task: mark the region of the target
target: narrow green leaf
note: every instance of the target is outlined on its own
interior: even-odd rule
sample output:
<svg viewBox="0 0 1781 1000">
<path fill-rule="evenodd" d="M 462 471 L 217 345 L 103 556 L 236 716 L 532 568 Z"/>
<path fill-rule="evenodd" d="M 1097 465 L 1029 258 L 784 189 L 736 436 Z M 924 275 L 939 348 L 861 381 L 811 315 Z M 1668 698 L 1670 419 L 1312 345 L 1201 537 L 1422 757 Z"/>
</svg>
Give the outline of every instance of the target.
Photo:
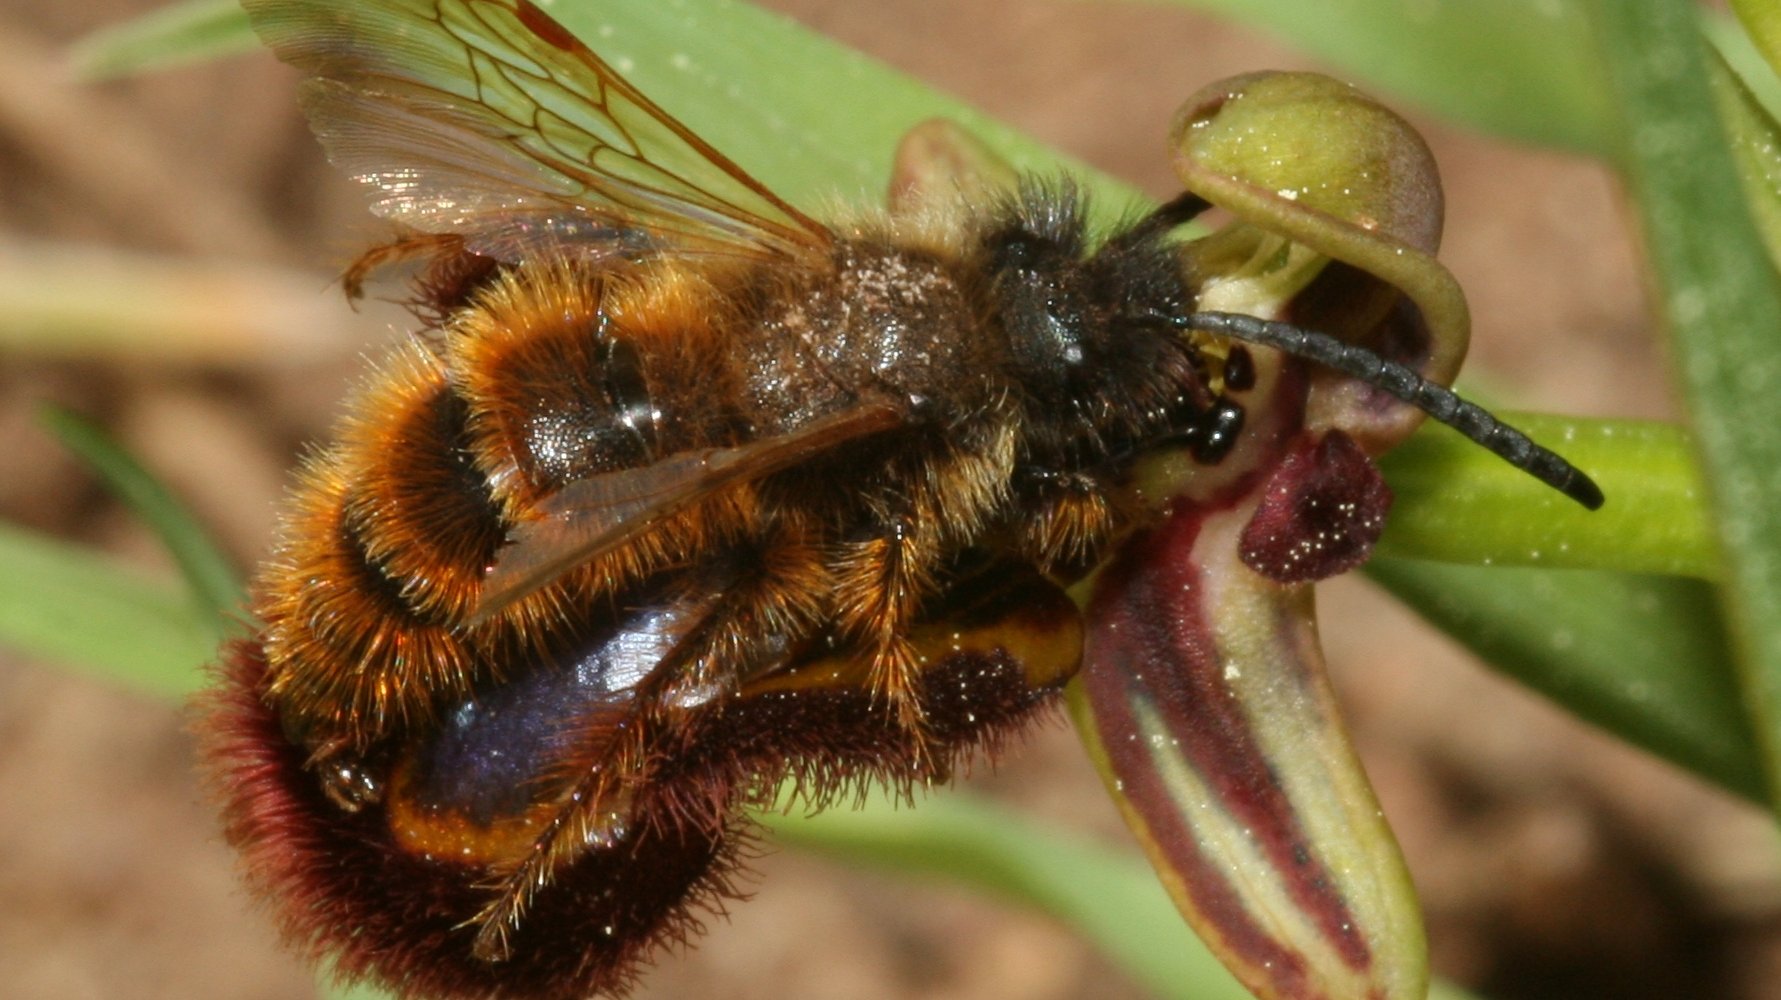
<svg viewBox="0 0 1781 1000">
<path fill-rule="evenodd" d="M 1732 0 L 1731 7 L 1751 40 L 1762 54 L 1770 67 L 1777 73 L 1781 73 L 1781 7 L 1772 0 Z"/>
<path fill-rule="evenodd" d="M 0 642 L 31 655 L 52 658 L 87 670 L 95 675 L 166 697 L 184 697 L 200 683 L 200 668 L 215 652 L 217 635 L 213 620 L 197 611 L 188 597 L 176 587 L 159 584 L 93 551 L 0 523 Z"/>
<path fill-rule="evenodd" d="M 1749 89 L 1756 100 L 1765 108 L 1771 118 L 1781 115 L 1781 77 L 1736 19 L 1727 15 L 1708 11 L 1703 22 L 1706 36 L 1735 74 Z"/>
<path fill-rule="evenodd" d="M 1627 137 L 1626 182 L 1637 203 L 1655 278 L 1654 285 L 1694 425 L 1725 562 L 1725 605 L 1747 708 L 1754 714 L 1775 802 L 1781 802 L 1781 516 L 1781 354 L 1781 285 L 1743 201 L 1743 188 L 1715 110 L 1694 3 L 1684 0 L 1591 0 L 1594 16 Z"/>
<path fill-rule="evenodd" d="M 171 491 L 96 425 L 68 411 L 52 408 L 43 411 L 42 421 L 64 446 L 84 460 L 114 493 L 155 533 L 174 559 L 191 591 L 199 613 L 209 617 L 218 636 L 230 631 L 234 609 L 240 606 L 244 587 L 232 563 L 203 526 Z"/>
<path fill-rule="evenodd" d="M 893 151 L 905 132 L 924 120 L 941 116 L 958 122 L 1019 170 L 1066 171 L 1080 179 L 1112 217 L 1139 199 L 1132 188 L 1071 160 L 951 97 L 783 17 L 733 0 L 615 5 L 564 0 L 544 6 L 644 92 L 751 173 L 796 204 L 820 209 L 838 204 L 881 205 L 885 199 Z M 1167 122 L 1148 123 L 1160 139 Z"/>
<path fill-rule="evenodd" d="M 834 809 L 813 817 L 762 816 L 780 841 L 852 862 L 938 877 L 975 887 L 1044 912 L 1076 928 L 1157 997 L 1184 1000 L 1250 1000 L 1250 994 L 1238 985 L 1184 924 L 1148 866 L 1132 854 L 1102 848 L 1065 835 L 1041 831 L 1031 821 L 965 795 L 932 797 L 914 809 L 898 810 L 879 800 L 862 810 Z"/>
<path fill-rule="evenodd" d="M 1386 455 L 1380 463 L 1397 497 L 1377 555 L 1491 566 L 1529 565 L 1687 575 L 1712 580 L 1719 575 L 1719 562 L 1691 440 L 1685 429 L 1655 422 L 1594 420 L 1505 413 L 1504 419 L 1565 456 L 1597 481 L 1609 499 L 1601 510 L 1590 512 L 1446 427 L 1428 420 L 1408 442 Z"/>
<path fill-rule="evenodd" d="M 804 206 L 883 203 L 894 144 L 915 124 L 935 116 L 956 120 L 1021 170 L 1067 171 L 1096 196 L 1108 218 L 1140 200 L 1134 188 L 1068 159 L 961 102 L 780 16 L 733 0 L 687 0 L 675 3 L 602 4 L 577 0 L 546 1 L 541 5 L 657 102 L 782 195 Z M 81 44 L 82 60 L 119 74 L 258 45 L 234 0 L 196 0 L 113 27 Z M 1151 125 L 1160 137 L 1167 122 Z"/>
<path fill-rule="evenodd" d="M 1721 117 L 1733 141 L 1733 150 L 1751 214 L 1768 249 L 1771 261 L 1781 262 L 1781 127 L 1752 90 L 1734 70 L 1722 50 L 1708 64 Z"/>
<path fill-rule="evenodd" d="M 1370 577 L 1498 669 L 1611 732 L 1752 801 L 1767 801 L 1758 742 L 1738 697 L 1737 678 L 1713 588 L 1696 580 L 1577 571 L 1465 567 L 1395 559 L 1376 559 L 1365 570 Z"/>
<path fill-rule="evenodd" d="M 69 53 L 76 72 L 90 79 L 100 80 L 187 64 L 221 56 L 255 50 L 258 44 L 247 24 L 246 15 L 235 0 L 184 0 L 125 22 L 103 28 L 77 42 Z"/>
<path fill-rule="evenodd" d="M 1173 3 L 1215 12 L 1269 31 L 1356 77 L 1426 111 L 1525 141 L 1599 155 L 1615 150 L 1614 120 L 1579 0 L 1344 0 L 1311 4 L 1302 0 L 1168 0 Z"/>
<path fill-rule="evenodd" d="M 1045 829 L 1029 818 L 967 793 L 934 796 L 912 809 L 901 809 L 877 796 L 859 810 L 834 809 L 812 817 L 761 815 L 777 842 L 849 862 L 971 886 L 1042 912 L 1076 929 L 1160 1000 L 1249 1000 L 1249 996 L 1182 922 L 1149 866 L 1132 852 L 1104 847 L 1074 835 Z M 1443 1000 L 1465 1000 L 1466 993 L 1446 984 L 1437 984 L 1429 996 Z"/>
</svg>

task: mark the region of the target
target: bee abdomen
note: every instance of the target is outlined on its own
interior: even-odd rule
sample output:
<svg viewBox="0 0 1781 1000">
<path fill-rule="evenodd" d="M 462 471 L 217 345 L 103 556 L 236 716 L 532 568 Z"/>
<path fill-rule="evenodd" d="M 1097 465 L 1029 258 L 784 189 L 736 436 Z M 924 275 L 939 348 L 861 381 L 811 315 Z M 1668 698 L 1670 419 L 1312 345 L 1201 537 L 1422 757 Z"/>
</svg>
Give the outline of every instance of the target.
<svg viewBox="0 0 1781 1000">
<path fill-rule="evenodd" d="M 439 361 L 416 343 L 398 349 L 347 415 L 340 443 L 310 463 L 293 497 L 279 556 L 261 579 L 256 610 L 265 624 L 271 695 L 293 709 L 298 729 L 321 726 L 318 742 L 343 730 L 363 744 L 399 725 L 427 717 L 436 699 L 465 691 L 483 671 L 480 656 L 451 626 L 474 602 L 483 572 L 507 531 L 485 481 L 467 457 L 466 404 L 453 393 Z"/>
<path fill-rule="evenodd" d="M 734 377 L 718 344 L 723 308 L 704 280 L 667 267 L 616 274 L 541 262 L 503 274 L 451 327 L 448 362 L 456 390 L 469 402 L 469 445 L 507 519 L 525 521 L 542 501 L 567 484 L 599 475 L 647 466 L 678 450 L 734 445 L 744 420 L 728 408 L 735 398 Z"/>
<path fill-rule="evenodd" d="M 342 518 L 362 547 L 366 560 L 394 584 L 413 618 L 444 625 L 461 619 L 474 603 L 485 571 L 505 537 L 506 528 L 487 481 L 471 461 L 467 425 L 468 407 L 452 390 L 433 359 L 408 362 L 400 354 L 392 367 L 411 370 L 392 373 L 390 391 L 372 407 L 385 415 L 379 421 L 360 421 L 342 446 L 347 466 L 356 470 L 357 482 L 348 484 Z"/>
<path fill-rule="evenodd" d="M 676 454 L 739 446 L 749 439 L 754 423 L 738 404 L 738 373 L 724 344 L 742 331 L 733 305 L 703 275 L 665 265 L 614 270 L 544 260 L 505 271 L 448 327 L 446 361 L 453 389 L 465 401 L 469 453 L 505 523 L 520 525 L 565 511 L 547 512 L 566 487 L 601 477 L 641 474 Z M 559 578 L 495 612 L 528 636 L 545 636 L 594 598 L 619 592 L 667 566 L 696 559 L 714 545 L 752 536 L 759 527 L 753 484 L 739 483 L 678 511 L 655 515 L 647 531 L 591 556 Z"/>
</svg>

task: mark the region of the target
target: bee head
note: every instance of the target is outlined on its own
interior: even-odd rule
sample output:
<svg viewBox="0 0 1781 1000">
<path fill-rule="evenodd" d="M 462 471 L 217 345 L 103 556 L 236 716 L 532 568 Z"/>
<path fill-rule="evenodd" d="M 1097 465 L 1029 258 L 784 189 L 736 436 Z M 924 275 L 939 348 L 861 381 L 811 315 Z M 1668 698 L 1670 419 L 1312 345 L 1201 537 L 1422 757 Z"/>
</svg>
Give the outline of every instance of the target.
<svg viewBox="0 0 1781 1000">
<path fill-rule="evenodd" d="M 996 215 L 996 222 L 985 231 L 981 244 L 990 283 L 990 302 L 1008 342 L 1010 359 L 1021 382 L 1049 386 L 1066 385 L 1087 359 L 1098 307 L 1083 271 L 1085 235 L 1079 200 L 1073 192 L 1027 183 Z"/>
</svg>

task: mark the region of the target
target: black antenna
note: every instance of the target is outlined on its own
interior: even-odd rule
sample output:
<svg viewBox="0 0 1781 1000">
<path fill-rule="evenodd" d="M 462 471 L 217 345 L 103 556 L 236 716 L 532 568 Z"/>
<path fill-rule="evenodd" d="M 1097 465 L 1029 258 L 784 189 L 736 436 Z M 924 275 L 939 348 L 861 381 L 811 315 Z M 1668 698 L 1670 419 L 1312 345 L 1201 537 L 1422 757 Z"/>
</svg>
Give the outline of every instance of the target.
<svg viewBox="0 0 1781 1000">
<path fill-rule="evenodd" d="M 1489 412 L 1402 365 L 1328 335 L 1287 324 L 1241 314 L 1217 312 L 1199 312 L 1171 320 L 1178 328 L 1199 330 L 1277 349 L 1354 377 L 1416 407 L 1591 510 L 1599 509 L 1605 503 L 1602 491 L 1594 481 L 1562 457 L 1532 441 L 1526 434 L 1500 421 Z"/>
</svg>

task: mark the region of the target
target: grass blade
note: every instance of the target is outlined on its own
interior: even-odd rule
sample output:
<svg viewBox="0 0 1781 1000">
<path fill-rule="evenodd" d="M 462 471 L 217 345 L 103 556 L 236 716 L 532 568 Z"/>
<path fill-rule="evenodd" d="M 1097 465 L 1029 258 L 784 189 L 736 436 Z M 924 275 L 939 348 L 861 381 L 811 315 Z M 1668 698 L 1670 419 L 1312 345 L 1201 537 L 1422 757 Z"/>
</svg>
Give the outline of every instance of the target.
<svg viewBox="0 0 1781 1000">
<path fill-rule="evenodd" d="M 1179 5 L 1212 11 L 1266 30 L 1364 81 L 1435 114 L 1529 142 L 1598 155 L 1614 152 L 1613 118 L 1580 4 L 1574 0 L 1346 0 L 1340 3 L 1309 3 L 1304 0 L 1169 0 Z"/>
<path fill-rule="evenodd" d="M 1732 0 L 1731 7 L 1744 28 L 1747 35 L 1772 69 L 1781 74 L 1781 6 L 1777 6 L 1772 0 Z"/>
<path fill-rule="evenodd" d="M 1732 65 L 1724 48 L 1719 48 L 1709 66 L 1722 118 L 1733 139 L 1737 165 L 1745 185 L 1745 196 L 1753 218 L 1773 260 L 1781 263 L 1781 129 L 1767 107 Z"/>
<path fill-rule="evenodd" d="M 550 13 L 578 37 L 597 41 L 597 49 L 645 93 L 778 192 L 798 204 L 875 203 L 883 199 L 892 149 L 905 132 L 926 118 L 945 117 L 959 122 L 1020 169 L 1069 170 L 1095 195 L 1111 218 L 1139 198 L 1132 187 L 1072 161 L 956 100 L 778 15 L 742 3 L 705 1 L 616 5 L 582 2 L 550 5 Z M 109 73 L 125 73 L 258 45 L 233 0 L 196 0 L 112 28 L 80 45 L 82 64 L 102 66 Z"/>
<path fill-rule="evenodd" d="M 1592 11 L 1627 137 L 1625 179 L 1636 200 L 1655 279 L 1654 288 L 1693 421 L 1725 566 L 1724 602 L 1748 711 L 1753 712 L 1771 786 L 1770 801 L 1781 802 L 1781 516 L 1781 309 L 1781 284 L 1748 212 L 1728 140 L 1716 114 L 1696 5 L 1686 0 L 1593 0 Z"/>
<path fill-rule="evenodd" d="M 182 698 L 196 688 L 201 678 L 198 668 L 212 657 L 218 639 L 213 617 L 200 612 L 179 588 L 158 583 L 88 549 L 0 523 L 0 642 L 31 655 L 46 657 L 83 668 L 91 674 L 168 698 Z"/>
<path fill-rule="evenodd" d="M 1158 997 L 1200 1000 L 1249 1000 L 1250 994 L 1238 985 L 1184 924 L 1148 866 L 1135 855 L 1108 850 L 1058 834 L 1042 832 L 1027 819 L 965 796 L 944 796 L 922 802 L 918 808 L 898 810 L 878 799 L 862 810 L 832 810 L 813 817 L 762 816 L 778 841 L 847 861 L 963 883 L 1049 914 L 1075 927 Z"/>
<path fill-rule="evenodd" d="M 1368 565 L 1366 573 L 1423 616 L 1498 669 L 1584 718 L 1733 792 L 1757 802 L 1767 801 L 1758 744 L 1740 700 L 1729 647 L 1712 587 L 1701 582 L 1668 577 L 1589 572 L 1455 566 L 1396 559 L 1379 559 Z"/>
<path fill-rule="evenodd" d="M 89 79 L 102 80 L 153 70 L 165 69 L 221 56 L 251 51 L 259 47 L 236 0 L 187 0 L 155 10 L 138 18 L 101 29 L 79 41 L 69 53 L 76 72 Z"/>
<path fill-rule="evenodd" d="M 155 533 L 177 564 L 193 596 L 199 613 L 209 616 L 218 637 L 232 628 L 232 611 L 240 606 L 244 586 L 232 563 L 203 526 L 172 492 L 96 425 L 68 411 L 51 408 L 42 413 L 42 421 L 63 445 L 86 462 L 101 478 L 107 487 Z"/>
<path fill-rule="evenodd" d="M 852 863 L 973 886 L 997 897 L 1034 908 L 1072 926 L 1161 1000 L 1250 1000 L 1246 993 L 1185 926 L 1149 866 L 1134 853 L 1093 844 L 1079 837 L 1042 828 L 1031 819 L 980 798 L 952 795 L 932 797 L 912 809 L 899 809 L 878 797 L 859 810 L 832 810 L 813 817 L 762 815 L 776 841 Z M 1447 984 L 1437 984 L 1430 995 L 1441 1000 L 1464 1000 L 1467 994 Z"/>
</svg>

